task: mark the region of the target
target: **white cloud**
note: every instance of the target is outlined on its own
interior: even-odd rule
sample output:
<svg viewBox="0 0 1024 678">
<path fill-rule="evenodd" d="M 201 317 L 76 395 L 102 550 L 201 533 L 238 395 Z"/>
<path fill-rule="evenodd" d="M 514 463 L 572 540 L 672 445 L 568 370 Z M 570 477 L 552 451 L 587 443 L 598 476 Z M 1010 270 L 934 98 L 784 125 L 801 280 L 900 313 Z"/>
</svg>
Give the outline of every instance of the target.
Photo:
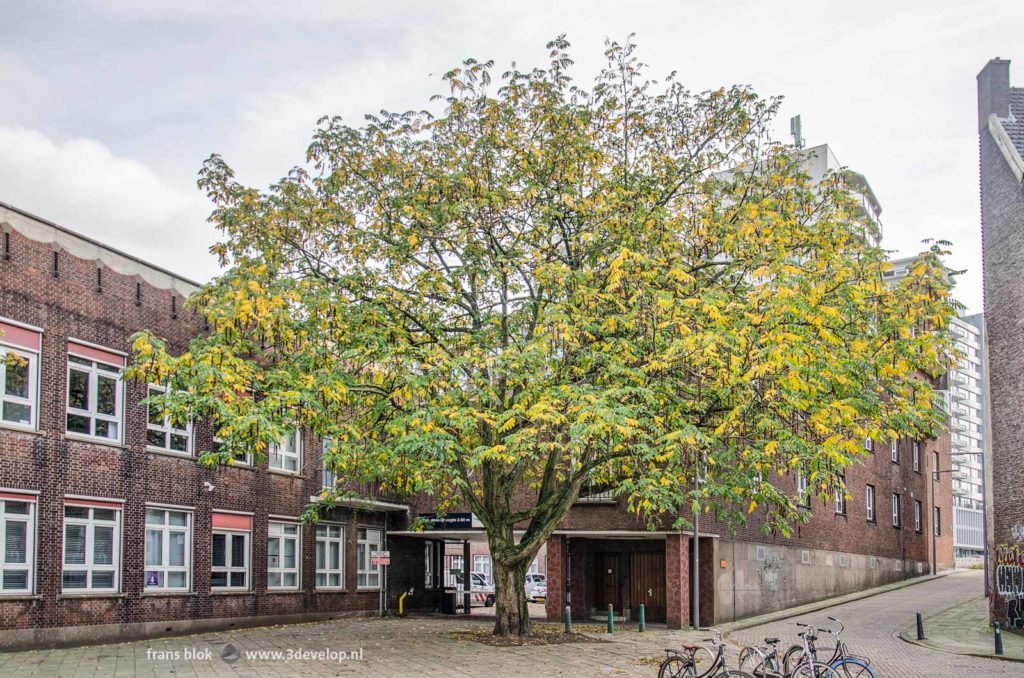
<svg viewBox="0 0 1024 678">
<path fill-rule="evenodd" d="M 217 271 L 216 260 L 208 251 L 218 233 L 205 219 L 211 209 L 199 191 L 184 192 L 167 184 L 145 165 L 132 159 L 115 156 L 106 146 L 92 139 L 74 139 L 58 142 L 36 131 L 18 127 L 0 126 L 0 200 L 41 216 L 76 231 L 202 283 Z"/>
</svg>

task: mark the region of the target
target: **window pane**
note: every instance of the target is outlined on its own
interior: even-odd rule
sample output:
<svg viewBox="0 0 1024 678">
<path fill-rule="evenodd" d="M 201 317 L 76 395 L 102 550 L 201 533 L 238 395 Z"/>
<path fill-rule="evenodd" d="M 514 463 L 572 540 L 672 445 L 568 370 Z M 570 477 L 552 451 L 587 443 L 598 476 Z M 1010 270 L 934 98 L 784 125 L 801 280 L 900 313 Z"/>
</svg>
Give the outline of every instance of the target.
<svg viewBox="0 0 1024 678">
<path fill-rule="evenodd" d="M 187 576 L 185 572 L 171 572 L 167 574 L 168 587 L 175 588 L 183 588 L 186 586 Z"/>
<path fill-rule="evenodd" d="M 247 576 L 245 572 L 232 572 L 230 576 L 231 586 L 236 587 L 241 587 L 243 588 L 247 586 L 246 580 L 246 576 Z"/>
<path fill-rule="evenodd" d="M 95 508 L 93 511 L 93 516 L 96 521 L 114 521 L 116 516 L 114 509 L 105 509 Z"/>
<path fill-rule="evenodd" d="M 272 539 L 268 541 L 268 568 L 273 569 L 279 567 L 280 545 L 280 539 Z"/>
<path fill-rule="evenodd" d="M 223 587 L 227 585 L 228 579 L 228 574 L 225 572 L 213 572 L 211 575 L 211 587 Z"/>
<path fill-rule="evenodd" d="M 8 395 L 24 398 L 28 398 L 29 370 L 29 364 L 28 360 L 14 354 L 10 354 L 5 357 L 7 361 L 6 368 L 6 376 L 4 392 Z M 5 358 L 0 358 L 1 362 Z"/>
<path fill-rule="evenodd" d="M 185 550 L 186 535 L 182 532 L 173 532 L 170 534 L 169 553 L 169 565 L 174 566 L 185 566 Z"/>
<path fill-rule="evenodd" d="M 162 409 L 160 405 L 155 403 L 147 405 L 148 417 L 148 422 L 149 424 L 162 427 L 164 423 L 162 415 Z M 147 392 L 148 397 L 158 396 L 162 393 L 151 388 Z"/>
<path fill-rule="evenodd" d="M 340 569 L 340 559 L 339 555 L 340 547 L 339 543 L 332 543 L 328 545 L 328 551 L 330 558 L 330 569 Z"/>
<path fill-rule="evenodd" d="M 89 374 L 87 373 L 72 369 L 70 370 L 68 387 L 69 399 L 68 398 L 69 407 L 84 410 L 89 410 Z"/>
<path fill-rule="evenodd" d="M 166 446 L 166 433 L 159 431 L 147 430 L 147 444 L 151 446 L 165 448 Z"/>
<path fill-rule="evenodd" d="M 8 570 L 3 573 L 3 590 L 23 590 L 27 589 L 28 583 L 28 574 L 27 570 Z"/>
<path fill-rule="evenodd" d="M 118 435 L 118 428 L 116 423 L 99 420 L 97 419 L 95 423 L 95 436 L 110 439 L 117 439 Z"/>
<path fill-rule="evenodd" d="M 92 574 L 92 587 L 98 589 L 109 589 L 114 587 L 114 571 L 106 571 L 98 572 L 94 571 Z"/>
<path fill-rule="evenodd" d="M 335 573 L 329 575 L 329 586 L 336 587 L 341 587 L 340 574 Z"/>
<path fill-rule="evenodd" d="M 75 433 L 79 433 L 87 435 L 91 434 L 90 423 L 90 419 L 87 417 L 79 415 L 67 414 L 67 431 Z"/>
<path fill-rule="evenodd" d="M 2 419 L 9 422 L 26 425 L 31 424 L 31 407 L 24 404 L 8 402 L 4 402 L 2 410 Z"/>
<path fill-rule="evenodd" d="M 29 502 L 13 501 L 7 500 L 9 501 L 4 502 L 4 511 L 9 514 L 28 515 L 29 513 Z"/>
<path fill-rule="evenodd" d="M 113 564 L 114 550 L 114 532 L 113 527 L 107 526 L 95 526 L 93 534 L 93 563 L 99 565 L 109 565 Z"/>
<path fill-rule="evenodd" d="M 87 572 L 83 571 L 64 571 L 62 579 L 63 589 L 77 589 L 86 588 L 87 584 Z"/>
<path fill-rule="evenodd" d="M 165 511 L 153 509 L 146 510 L 146 523 L 153 525 L 163 525 L 165 518 Z"/>
<path fill-rule="evenodd" d="M 186 452 L 188 449 L 188 437 L 176 434 L 171 434 L 171 449 L 175 451 Z"/>
<path fill-rule="evenodd" d="M 316 587 L 323 587 L 327 586 L 327 574 L 318 573 L 316 576 Z"/>
<path fill-rule="evenodd" d="M 226 566 L 226 557 L 227 551 L 226 546 L 227 536 L 222 534 L 212 534 L 212 565 L 215 567 L 222 567 Z"/>
<path fill-rule="evenodd" d="M 27 523 L 19 521 L 6 521 L 6 530 L 5 545 L 6 553 L 4 562 L 8 564 L 19 564 L 27 562 Z"/>
<path fill-rule="evenodd" d="M 297 574 L 293 572 L 291 573 L 284 573 L 283 584 L 286 587 L 293 587 L 297 586 Z"/>
<path fill-rule="evenodd" d="M 108 415 L 114 416 L 117 412 L 117 381 L 107 376 L 100 375 L 97 379 L 97 412 Z"/>
<path fill-rule="evenodd" d="M 163 564 L 162 545 L 163 530 L 146 530 L 146 542 L 145 547 L 146 555 L 145 564 L 148 566 L 158 566 Z"/>
<path fill-rule="evenodd" d="M 293 539 L 286 539 L 284 545 L 284 567 L 289 568 L 294 568 L 296 565 L 296 541 Z"/>
<path fill-rule="evenodd" d="M 85 564 L 85 538 L 86 526 L 82 525 L 69 524 L 65 526 L 64 562 L 67 564 Z"/>
<path fill-rule="evenodd" d="M 268 572 L 268 587 L 281 587 L 281 576 L 279 572 Z"/>
<path fill-rule="evenodd" d="M 186 526 L 187 524 L 188 514 L 182 512 L 172 511 L 168 513 L 168 524 L 174 526 Z"/>
<path fill-rule="evenodd" d="M 246 550 L 245 546 L 246 538 L 241 535 L 232 535 L 231 563 L 233 567 L 244 567 L 246 564 Z"/>
<path fill-rule="evenodd" d="M 316 552 L 316 569 L 325 569 L 326 558 L 325 556 L 326 544 L 319 540 L 316 544 L 315 554 Z"/>
<path fill-rule="evenodd" d="M 159 588 L 163 586 L 164 580 L 163 573 L 158 571 L 146 571 L 146 587 L 155 587 Z"/>
</svg>

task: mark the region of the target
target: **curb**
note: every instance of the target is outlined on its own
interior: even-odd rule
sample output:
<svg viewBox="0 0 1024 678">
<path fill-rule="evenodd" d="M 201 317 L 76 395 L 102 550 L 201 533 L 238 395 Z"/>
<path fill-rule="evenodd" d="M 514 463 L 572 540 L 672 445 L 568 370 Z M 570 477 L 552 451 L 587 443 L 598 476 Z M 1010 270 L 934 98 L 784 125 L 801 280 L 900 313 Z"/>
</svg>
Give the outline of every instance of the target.
<svg viewBox="0 0 1024 678">
<path fill-rule="evenodd" d="M 957 572 L 954 568 L 934 575 L 926 575 L 841 596 L 778 611 L 759 616 L 719 625 L 724 637 L 728 637 L 732 633 L 765 624 L 788 619 L 816 612 L 847 603 L 857 601 L 915 585 L 936 580 Z"/>
<path fill-rule="evenodd" d="M 1001 660 L 1011 662 L 1024 663 L 1024 658 L 1014 657 L 1003 655 L 970 651 L 958 651 L 935 643 L 927 638 L 923 641 L 916 639 L 916 625 L 908 625 L 899 631 L 898 636 L 904 642 L 928 649 L 942 652 L 948 654 Z M 957 604 L 930 616 L 933 618 L 959 606 Z M 930 618 L 923 618 L 925 622 Z"/>
</svg>

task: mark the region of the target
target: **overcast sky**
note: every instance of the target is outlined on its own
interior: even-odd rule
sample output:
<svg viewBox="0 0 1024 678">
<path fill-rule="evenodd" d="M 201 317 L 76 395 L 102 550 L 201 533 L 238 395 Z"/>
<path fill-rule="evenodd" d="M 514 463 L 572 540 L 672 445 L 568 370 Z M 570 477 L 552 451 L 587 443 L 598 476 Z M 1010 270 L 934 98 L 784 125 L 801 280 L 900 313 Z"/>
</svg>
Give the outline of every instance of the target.
<svg viewBox="0 0 1024 678">
<path fill-rule="evenodd" d="M 0 199 L 203 282 L 217 271 L 207 249 L 219 235 L 205 220 L 210 207 L 194 185 L 199 164 L 213 151 L 224 155 L 242 181 L 264 188 L 302 160 L 317 117 L 337 114 L 356 125 L 368 111 L 426 107 L 429 95 L 442 90 L 437 76 L 466 57 L 494 58 L 499 67 L 541 65 L 546 59 L 545 41 L 563 32 L 572 41 L 577 80 L 589 82 L 602 60 L 603 42 L 636 33 L 642 56 L 658 77 L 673 70 L 693 90 L 740 83 L 752 85 L 760 94 L 786 96 L 777 132 L 788 135 L 788 117 L 801 113 L 806 144 L 830 143 L 841 162 L 866 175 L 883 206 L 884 246 L 905 255 L 917 252 L 924 237 L 953 240 L 952 267 L 967 269 L 956 294 L 971 311 L 981 310 L 979 208 L 975 76 L 990 57 L 1010 58 L 1013 83 L 1024 86 L 1024 3 L 1001 0 L 902 2 L 629 1 L 389 2 L 304 1 L 86 0 L 57 2 L 0 0 Z"/>
</svg>

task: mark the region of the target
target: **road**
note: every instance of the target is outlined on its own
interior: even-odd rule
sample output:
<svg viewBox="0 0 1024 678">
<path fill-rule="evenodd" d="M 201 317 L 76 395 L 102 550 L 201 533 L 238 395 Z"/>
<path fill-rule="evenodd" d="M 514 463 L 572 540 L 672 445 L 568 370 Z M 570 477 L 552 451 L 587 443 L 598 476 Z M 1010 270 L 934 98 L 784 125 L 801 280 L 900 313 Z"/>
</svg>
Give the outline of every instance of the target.
<svg viewBox="0 0 1024 678">
<path fill-rule="evenodd" d="M 900 629 L 913 622 L 915 611 L 927 616 L 978 596 L 982 586 L 982 572 L 967 571 L 899 589 L 887 593 L 834 607 L 797 619 L 775 622 L 733 633 L 730 640 L 744 644 L 756 643 L 765 637 L 777 636 L 783 639 L 782 648 L 797 641 L 794 622 L 799 621 L 825 627 L 827 614 L 839 618 L 847 627 L 842 636 L 852 653 L 870 656 L 878 671 L 879 678 L 964 678 L 970 676 L 999 677 L 1003 676 L 1019 678 L 1024 675 L 1024 664 L 999 660 L 956 655 L 928 649 L 904 642 L 899 637 Z"/>
</svg>

